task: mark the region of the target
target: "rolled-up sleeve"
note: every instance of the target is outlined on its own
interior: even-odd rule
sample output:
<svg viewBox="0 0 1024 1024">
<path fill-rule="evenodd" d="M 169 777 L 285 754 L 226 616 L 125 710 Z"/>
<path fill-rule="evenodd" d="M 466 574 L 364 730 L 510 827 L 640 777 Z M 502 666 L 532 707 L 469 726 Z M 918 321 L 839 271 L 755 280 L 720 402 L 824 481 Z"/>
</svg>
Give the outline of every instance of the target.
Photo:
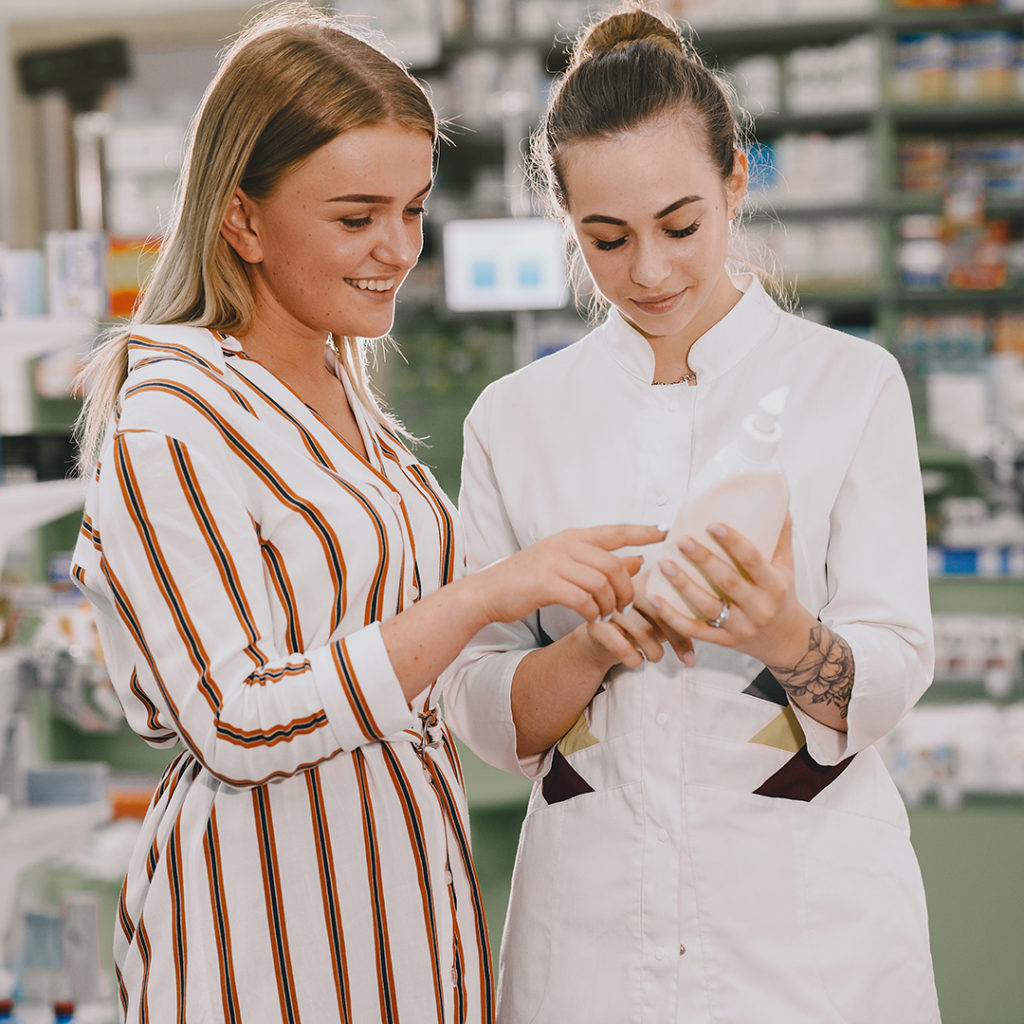
<svg viewBox="0 0 1024 1024">
<path fill-rule="evenodd" d="M 259 538 L 240 483 L 229 469 L 179 440 L 143 429 L 117 434 L 97 486 L 96 525 L 105 542 L 100 567 L 120 621 L 143 658 L 132 687 L 141 687 L 156 719 L 170 726 L 212 775 L 235 786 L 256 785 L 274 777 L 292 774 L 344 750 L 351 750 L 413 725 L 414 717 L 390 663 L 377 622 L 302 653 L 276 650 Z"/>
<path fill-rule="evenodd" d="M 809 753 L 820 764 L 834 764 L 878 741 L 897 724 L 930 685 L 934 666 L 923 495 L 911 404 L 906 385 L 895 361 L 888 357 L 882 364 L 877 394 L 832 510 L 826 567 L 827 601 L 818 618 L 849 643 L 854 663 L 854 681 L 845 734 L 831 729 L 795 708 L 806 735 Z"/>
<path fill-rule="evenodd" d="M 539 646 L 539 637 L 525 621 L 510 623 L 493 623 L 478 633 L 443 674 L 445 716 L 456 733 L 476 755 L 496 768 L 533 778 L 542 773 L 543 758 L 520 759 L 516 753 L 516 732 L 511 709 L 512 679 L 522 658 Z M 465 531 L 467 572 L 477 571 L 521 549 L 507 514 L 494 472 L 487 444 L 485 391 L 465 421 L 460 512 Z"/>
</svg>

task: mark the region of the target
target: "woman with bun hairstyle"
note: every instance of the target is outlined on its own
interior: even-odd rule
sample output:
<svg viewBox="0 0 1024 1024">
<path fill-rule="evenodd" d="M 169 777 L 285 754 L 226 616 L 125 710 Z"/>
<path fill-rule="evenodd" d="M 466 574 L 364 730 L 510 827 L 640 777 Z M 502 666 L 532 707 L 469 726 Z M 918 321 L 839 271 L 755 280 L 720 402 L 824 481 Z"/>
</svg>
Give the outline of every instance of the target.
<svg viewBox="0 0 1024 1024">
<path fill-rule="evenodd" d="M 438 136 L 435 114 L 419 83 L 370 43 L 313 7 L 288 5 L 264 15 L 229 48 L 196 116 L 176 217 L 133 321 L 96 353 L 82 434 L 89 489 L 73 575 L 94 606 L 110 676 L 131 727 L 154 747 L 181 748 L 156 788 L 129 865 L 116 918 L 115 955 L 122 1019 L 144 1022 L 487 1024 L 493 1019 L 493 989 L 484 912 L 469 850 L 468 816 L 458 756 L 438 710 L 437 675 L 483 625 L 530 615 L 542 604 L 559 602 L 594 620 L 628 604 L 640 558 L 618 558 L 612 550 L 662 538 L 653 526 L 568 531 L 464 578 L 462 536 L 453 507 L 373 398 L 365 365 L 369 342 L 391 330 L 397 290 L 417 261 Z"/>
<path fill-rule="evenodd" d="M 671 577 L 690 614 L 638 593 L 632 606 L 594 623 L 558 606 L 483 630 L 457 659 L 447 677 L 446 712 L 456 732 L 490 763 L 535 780 L 520 841 L 501 953 L 497 1011 L 500 1024 L 587 1022 L 674 1024 L 933 1024 L 938 1021 L 924 894 L 902 801 L 875 747 L 929 686 L 933 658 L 922 493 L 910 401 L 895 359 L 882 348 L 794 316 L 775 304 L 754 274 L 731 272 L 731 229 L 744 201 L 748 166 L 728 94 L 669 22 L 632 7 L 603 19 L 582 35 L 535 140 L 536 161 L 608 315 L 587 337 L 488 386 L 467 418 L 461 499 L 470 572 L 565 528 L 620 521 L 671 521 L 702 465 L 735 437 L 743 419 L 770 391 L 789 387 L 777 457 L 788 479 L 790 515 L 770 560 L 734 530 L 712 526 L 716 550 L 684 538 L 673 558 L 702 572 L 718 596 L 712 596 L 679 570 Z"/>
</svg>

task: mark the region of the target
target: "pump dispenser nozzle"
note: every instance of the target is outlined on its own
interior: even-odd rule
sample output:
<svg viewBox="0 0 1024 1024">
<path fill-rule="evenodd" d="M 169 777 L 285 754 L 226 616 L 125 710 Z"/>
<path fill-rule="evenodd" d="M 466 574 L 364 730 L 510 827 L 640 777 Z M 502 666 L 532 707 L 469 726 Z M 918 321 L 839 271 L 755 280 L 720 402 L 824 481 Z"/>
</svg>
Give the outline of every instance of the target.
<svg viewBox="0 0 1024 1024">
<path fill-rule="evenodd" d="M 745 418 L 737 441 L 738 449 L 744 457 L 752 461 L 765 462 L 771 459 L 782 436 L 782 430 L 779 422 L 789 391 L 788 386 L 782 386 L 761 398 L 755 412 Z"/>
<path fill-rule="evenodd" d="M 781 386 L 763 397 L 759 402 L 757 411 L 755 415 L 754 424 L 755 429 L 767 434 L 773 433 L 784 409 L 789 390 L 788 386 Z"/>
</svg>

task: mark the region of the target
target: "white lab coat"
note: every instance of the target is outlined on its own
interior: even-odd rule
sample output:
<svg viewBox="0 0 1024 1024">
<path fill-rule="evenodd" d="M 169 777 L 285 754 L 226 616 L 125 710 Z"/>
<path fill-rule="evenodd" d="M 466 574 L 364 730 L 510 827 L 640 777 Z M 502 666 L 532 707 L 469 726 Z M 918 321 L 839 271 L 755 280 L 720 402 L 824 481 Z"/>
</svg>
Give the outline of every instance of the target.
<svg viewBox="0 0 1024 1024">
<path fill-rule="evenodd" d="M 544 757 L 518 761 L 510 709 L 510 682 L 519 660 L 547 637 L 558 639 L 581 621 L 564 607 L 547 608 L 526 622 L 489 626 L 468 647 L 445 677 L 447 718 L 472 749 L 495 766 L 536 778 L 523 827 L 501 953 L 498 1018 L 501 1023 L 933 1024 L 938 1018 L 923 890 L 902 802 L 873 744 L 898 722 L 931 681 L 932 649 L 922 494 L 910 401 L 896 362 L 884 349 L 783 312 L 750 277 L 735 279 L 745 296 L 690 351 L 697 385 L 652 386 L 654 357 L 648 343 L 616 313 L 582 340 L 489 386 L 468 416 L 461 502 L 470 572 L 565 527 L 669 520 L 704 462 L 728 441 L 759 398 L 781 385 L 790 386 L 778 456 L 790 482 L 798 595 L 802 603 L 849 642 L 857 670 L 846 735 L 830 730 L 795 708 L 759 662 L 709 645 L 698 645 L 696 668 L 685 668 L 669 650 L 663 662 L 613 670 L 573 730 Z"/>
</svg>

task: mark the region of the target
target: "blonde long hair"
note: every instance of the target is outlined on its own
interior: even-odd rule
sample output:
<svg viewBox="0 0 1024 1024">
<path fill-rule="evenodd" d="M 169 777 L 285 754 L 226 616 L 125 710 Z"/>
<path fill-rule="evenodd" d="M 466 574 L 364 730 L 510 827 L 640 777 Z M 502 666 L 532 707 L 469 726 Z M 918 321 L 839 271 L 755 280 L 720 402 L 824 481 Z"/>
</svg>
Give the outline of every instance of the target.
<svg viewBox="0 0 1024 1024">
<path fill-rule="evenodd" d="M 237 187 L 256 199 L 268 196 L 288 169 L 346 130 L 390 121 L 429 133 L 436 146 L 439 135 L 436 113 L 422 88 L 403 67 L 340 21 L 304 3 L 290 3 L 258 16 L 226 50 L 190 126 L 184 172 L 179 183 L 172 225 L 130 324 L 115 328 L 91 356 L 79 380 L 88 392 L 76 428 L 79 445 L 79 469 L 86 478 L 93 472 L 109 419 L 127 375 L 128 340 L 134 323 L 193 325 L 244 335 L 253 320 L 253 297 L 243 262 L 220 234 L 222 221 Z M 382 424 L 395 428 L 396 422 L 382 409 L 371 388 L 367 368 L 367 340 L 347 337 L 334 340 L 356 393 Z"/>
</svg>

